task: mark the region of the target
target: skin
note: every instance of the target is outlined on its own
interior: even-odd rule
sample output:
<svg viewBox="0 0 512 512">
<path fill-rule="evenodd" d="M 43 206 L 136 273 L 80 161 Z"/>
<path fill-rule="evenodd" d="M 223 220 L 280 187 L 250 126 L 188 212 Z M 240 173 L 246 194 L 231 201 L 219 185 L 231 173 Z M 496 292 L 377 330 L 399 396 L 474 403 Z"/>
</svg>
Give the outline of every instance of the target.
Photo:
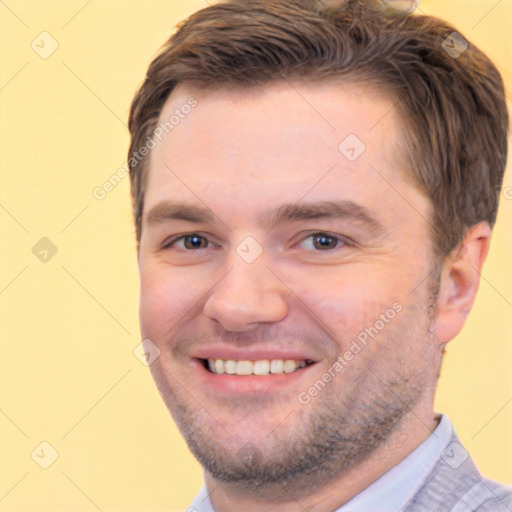
<svg viewBox="0 0 512 512">
<path fill-rule="evenodd" d="M 149 366 L 157 387 L 191 449 L 205 469 L 205 479 L 215 511 L 271 511 L 331 511 L 349 501 L 415 449 L 436 427 L 440 417 L 433 412 L 433 399 L 444 345 L 461 330 L 476 294 L 479 274 L 488 250 L 490 231 L 485 222 L 472 227 L 457 250 L 436 265 L 427 222 L 432 216 L 432 202 L 407 179 L 396 148 L 400 135 L 399 120 L 391 109 L 393 102 L 366 88 L 343 85 L 288 84 L 283 82 L 255 90 L 199 92 L 180 84 L 167 101 L 159 118 L 163 122 L 193 94 L 199 104 L 151 152 L 139 254 L 141 286 L 140 315 L 142 337 L 150 339 L 160 350 L 160 356 Z M 228 381 L 205 371 L 194 359 L 210 350 L 235 350 L 241 354 L 272 350 L 307 354 L 315 364 L 288 377 L 231 377 Z M 264 213 L 286 204 L 300 205 L 347 199 L 366 208 L 382 227 L 377 232 L 351 217 L 286 221 L 271 228 Z M 325 374 L 364 329 L 374 325 L 396 303 L 402 308 L 307 405 L 297 397 Z M 161 202 L 170 200 L 208 208 L 213 219 L 199 222 L 171 218 L 148 223 L 148 215 Z M 351 132 L 365 142 L 366 150 L 352 163 L 337 148 Z M 235 249 L 250 235 L 263 250 L 256 260 L 248 264 Z M 318 243 L 317 232 L 340 238 L 327 248 Z M 188 233 L 200 235 L 199 249 L 188 239 L 173 240 Z"/>
</svg>

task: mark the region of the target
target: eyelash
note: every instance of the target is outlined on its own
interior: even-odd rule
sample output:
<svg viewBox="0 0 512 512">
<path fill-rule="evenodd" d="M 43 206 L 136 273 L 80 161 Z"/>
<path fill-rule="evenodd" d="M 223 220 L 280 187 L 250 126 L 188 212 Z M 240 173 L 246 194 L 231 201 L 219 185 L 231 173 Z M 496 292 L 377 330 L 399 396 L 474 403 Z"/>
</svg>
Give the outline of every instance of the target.
<svg viewBox="0 0 512 512">
<path fill-rule="evenodd" d="M 301 243 L 310 238 L 315 236 L 322 235 L 332 239 L 337 240 L 337 244 L 334 248 L 323 251 L 319 250 L 314 252 L 328 252 L 333 251 L 340 248 L 340 246 L 353 247 L 355 244 L 346 238 L 341 236 L 322 231 L 316 231 L 318 232 L 313 232 L 303 238 L 292 247 L 294 248 Z M 190 232 L 179 236 L 169 241 L 163 245 L 162 249 L 170 249 L 179 241 L 189 237 L 195 236 L 204 240 L 207 240 L 208 243 L 212 243 L 206 237 L 194 232 Z M 204 248 L 197 249 L 184 249 L 184 252 L 192 252 L 197 251 Z"/>
</svg>

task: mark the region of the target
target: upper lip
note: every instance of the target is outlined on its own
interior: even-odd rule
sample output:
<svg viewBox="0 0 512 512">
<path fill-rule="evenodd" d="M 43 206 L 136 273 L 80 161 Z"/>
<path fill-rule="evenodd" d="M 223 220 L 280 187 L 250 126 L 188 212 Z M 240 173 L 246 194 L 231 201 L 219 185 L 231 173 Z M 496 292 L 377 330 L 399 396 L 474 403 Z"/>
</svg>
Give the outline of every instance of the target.
<svg viewBox="0 0 512 512">
<path fill-rule="evenodd" d="M 265 349 L 243 349 L 225 346 L 219 346 L 212 345 L 197 348 L 191 355 L 191 357 L 199 359 L 245 360 L 253 361 L 262 360 L 270 360 L 274 359 L 306 361 L 316 362 L 319 359 L 313 355 L 303 350 L 295 349 L 278 350 L 269 348 Z"/>
</svg>

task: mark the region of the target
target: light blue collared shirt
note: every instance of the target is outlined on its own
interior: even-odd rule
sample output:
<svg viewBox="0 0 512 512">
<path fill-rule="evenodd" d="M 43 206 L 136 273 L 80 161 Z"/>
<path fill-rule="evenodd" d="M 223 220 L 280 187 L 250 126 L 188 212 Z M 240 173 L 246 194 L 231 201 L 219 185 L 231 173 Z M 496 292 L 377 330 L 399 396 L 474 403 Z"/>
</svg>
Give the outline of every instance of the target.
<svg viewBox="0 0 512 512">
<path fill-rule="evenodd" d="M 387 472 L 363 491 L 341 507 L 335 512 L 366 512 L 378 510 L 382 512 L 400 512 L 418 491 L 439 460 L 443 451 L 450 442 L 453 432 L 453 428 L 448 416 L 442 415 L 439 424 L 429 437 L 399 463 Z M 203 487 L 186 512 L 215 512 L 209 497 L 207 489 Z"/>
</svg>

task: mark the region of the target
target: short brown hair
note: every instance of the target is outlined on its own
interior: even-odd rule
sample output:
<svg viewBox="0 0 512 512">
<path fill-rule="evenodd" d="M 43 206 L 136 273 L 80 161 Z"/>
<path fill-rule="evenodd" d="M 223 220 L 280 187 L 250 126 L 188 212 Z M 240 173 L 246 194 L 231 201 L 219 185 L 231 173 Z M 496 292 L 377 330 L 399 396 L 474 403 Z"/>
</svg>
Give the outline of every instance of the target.
<svg viewBox="0 0 512 512">
<path fill-rule="evenodd" d="M 414 181 L 433 202 L 434 218 L 430 220 L 434 245 L 437 254 L 446 255 L 459 244 L 467 228 L 486 220 L 492 228 L 495 222 L 507 155 L 508 116 L 502 79 L 497 69 L 484 53 L 464 39 L 453 40 L 455 29 L 438 18 L 416 15 L 398 16 L 385 10 L 377 0 L 360 0 L 329 2 L 329 9 L 318 0 L 226 0 L 201 10 L 179 24 L 177 30 L 150 65 L 145 79 L 132 102 L 129 120 L 131 139 L 128 160 L 137 242 L 140 242 L 148 159 L 134 159 L 133 154 L 153 135 L 162 107 L 177 84 L 184 83 L 201 90 L 253 87 L 285 78 L 310 82 L 345 79 L 359 81 L 374 86 L 394 97 L 403 127 L 402 138 L 406 148 L 407 164 Z M 456 45 L 460 51 L 467 47 L 460 55 L 447 51 Z"/>
</svg>

